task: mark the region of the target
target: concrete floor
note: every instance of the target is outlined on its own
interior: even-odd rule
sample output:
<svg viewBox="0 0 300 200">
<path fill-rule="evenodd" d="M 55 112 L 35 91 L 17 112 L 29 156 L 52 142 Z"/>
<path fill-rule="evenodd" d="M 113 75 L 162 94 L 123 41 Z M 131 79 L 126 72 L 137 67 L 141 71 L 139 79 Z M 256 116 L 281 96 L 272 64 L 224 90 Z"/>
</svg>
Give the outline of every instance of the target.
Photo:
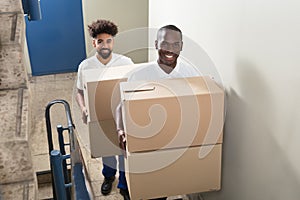
<svg viewBox="0 0 300 200">
<path fill-rule="evenodd" d="M 55 99 L 63 99 L 69 102 L 74 123 L 76 127 L 76 134 L 86 169 L 87 177 L 91 187 L 90 189 L 93 194 L 95 200 L 119 200 L 123 199 L 117 188 L 117 177 L 113 185 L 113 189 L 110 195 L 106 196 L 102 195 L 100 189 L 103 181 L 103 177 L 101 172 L 102 168 L 102 164 L 101 159 L 92 159 L 90 154 L 89 145 L 89 141 L 87 133 L 87 127 L 82 123 L 79 109 L 74 97 L 75 89 L 76 73 L 69 73 L 65 74 L 60 74 L 34 77 L 30 78 L 29 90 L 30 92 L 30 104 L 32 109 L 30 109 L 30 129 L 31 129 L 29 137 L 31 153 L 32 154 L 34 171 L 37 172 L 44 172 L 49 170 L 48 144 L 47 139 L 45 119 L 45 106 L 51 101 Z M 51 108 L 51 114 L 52 134 L 56 137 L 56 125 L 61 124 L 66 126 L 66 119 L 64 109 L 62 105 L 58 105 Z M 49 184 L 40 184 L 38 192 L 39 199 L 47 199 L 52 197 L 51 189 Z M 168 200 L 181 198 L 184 199 L 190 199 L 186 196 L 177 196 L 175 197 L 169 197 Z"/>
</svg>

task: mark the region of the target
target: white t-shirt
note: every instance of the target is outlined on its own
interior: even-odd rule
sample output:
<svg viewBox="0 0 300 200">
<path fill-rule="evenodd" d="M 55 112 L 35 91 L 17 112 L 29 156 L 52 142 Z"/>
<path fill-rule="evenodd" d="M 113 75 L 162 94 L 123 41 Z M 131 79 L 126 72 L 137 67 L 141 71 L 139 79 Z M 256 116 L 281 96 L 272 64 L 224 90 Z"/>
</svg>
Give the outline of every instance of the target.
<svg viewBox="0 0 300 200">
<path fill-rule="evenodd" d="M 131 59 L 125 56 L 119 54 L 113 53 L 112 54 L 112 59 L 105 65 L 100 62 L 96 56 L 96 54 L 93 56 L 88 58 L 81 62 L 78 69 L 77 78 L 77 88 L 81 90 L 83 90 L 83 84 L 82 75 L 82 71 L 85 70 L 96 69 L 100 67 L 110 67 L 126 65 L 134 64 Z"/>
<path fill-rule="evenodd" d="M 192 66 L 188 64 L 180 59 L 179 60 L 178 58 L 176 67 L 172 70 L 169 74 L 162 70 L 156 61 L 154 62 L 146 63 L 144 64 L 140 67 L 131 72 L 131 74 L 128 79 L 128 81 L 138 81 L 147 80 L 145 81 L 154 80 L 164 79 L 177 78 L 183 78 L 190 77 L 201 76 L 201 73 L 196 69 Z"/>
</svg>

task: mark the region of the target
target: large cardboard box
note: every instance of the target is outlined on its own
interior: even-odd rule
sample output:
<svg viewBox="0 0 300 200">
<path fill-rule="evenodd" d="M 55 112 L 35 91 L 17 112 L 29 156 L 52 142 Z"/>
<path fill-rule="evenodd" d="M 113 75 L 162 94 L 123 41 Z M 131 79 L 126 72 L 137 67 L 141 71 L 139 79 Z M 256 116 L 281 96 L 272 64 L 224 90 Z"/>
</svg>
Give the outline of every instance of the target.
<svg viewBox="0 0 300 200">
<path fill-rule="evenodd" d="M 83 70 L 84 96 L 85 102 L 88 112 L 88 119 L 89 134 L 91 153 L 91 157 L 100 157 L 116 155 L 121 155 L 121 151 L 119 147 L 117 138 L 116 129 L 114 121 L 114 115 L 116 107 L 120 102 L 120 94 L 119 83 L 122 81 L 126 81 L 130 72 L 140 66 L 138 65 L 127 65 L 125 66 L 111 67 L 88 70 Z"/>
<path fill-rule="evenodd" d="M 218 144 L 216 145 L 200 146 L 196 147 L 182 148 L 162 150 L 138 153 L 130 153 L 125 161 L 126 171 L 127 169 L 126 176 L 130 194 L 132 199 L 136 200 L 163 197 L 200 192 L 215 191 L 221 189 L 221 158 L 222 144 Z M 202 158 L 200 157 L 201 151 L 208 151 L 207 155 Z"/>
<path fill-rule="evenodd" d="M 118 139 L 116 135 L 115 124 L 114 120 L 105 120 L 98 122 L 99 121 L 89 122 L 87 123 L 88 127 L 89 134 L 90 140 L 90 144 L 91 156 L 95 158 L 99 157 L 117 155 L 122 155 L 121 149 L 119 147 L 118 143 Z"/>
<path fill-rule="evenodd" d="M 127 140 L 127 150 L 130 152 L 139 152 L 163 149 L 198 146 L 201 145 L 210 145 L 222 143 L 224 114 L 224 92 L 210 77 L 192 77 L 190 78 L 166 79 L 153 82 L 149 81 L 133 82 L 126 82 L 120 83 L 121 97 L 123 106 L 122 109 L 123 118 Z"/>
</svg>

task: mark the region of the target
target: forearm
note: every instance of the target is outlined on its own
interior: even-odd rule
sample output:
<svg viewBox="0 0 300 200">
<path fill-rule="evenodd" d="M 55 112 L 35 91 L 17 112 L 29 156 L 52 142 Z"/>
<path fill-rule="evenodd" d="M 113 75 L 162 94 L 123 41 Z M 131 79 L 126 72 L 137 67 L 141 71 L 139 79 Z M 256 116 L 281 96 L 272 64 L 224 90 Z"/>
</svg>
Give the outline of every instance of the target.
<svg viewBox="0 0 300 200">
<path fill-rule="evenodd" d="M 119 141 L 119 145 L 122 150 L 123 150 L 123 153 L 126 159 L 127 156 L 126 151 L 126 138 L 123 125 L 122 114 L 122 108 L 121 103 L 117 106 L 116 110 L 115 117 L 117 132 Z"/>
<path fill-rule="evenodd" d="M 76 95 L 76 100 L 82 111 L 85 107 L 84 96 L 83 91 L 78 89 L 77 96 Z"/>
<path fill-rule="evenodd" d="M 117 130 L 124 130 L 122 115 L 122 107 L 120 102 L 116 109 L 115 118 L 116 126 Z"/>
</svg>

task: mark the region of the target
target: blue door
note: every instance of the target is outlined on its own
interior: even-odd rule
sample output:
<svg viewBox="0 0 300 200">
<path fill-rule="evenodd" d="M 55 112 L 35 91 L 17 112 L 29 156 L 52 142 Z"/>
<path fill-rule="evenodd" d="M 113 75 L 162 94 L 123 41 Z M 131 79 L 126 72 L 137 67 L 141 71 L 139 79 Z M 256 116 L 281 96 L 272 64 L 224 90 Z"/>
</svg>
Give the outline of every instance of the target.
<svg viewBox="0 0 300 200">
<path fill-rule="evenodd" d="M 26 16 L 26 35 L 32 71 L 32 75 L 43 75 L 77 71 L 78 66 L 81 61 L 86 58 L 84 36 L 82 9 L 82 5 L 81 0 L 42 0 L 40 1 L 42 16 L 42 20 L 36 21 L 28 21 Z"/>
</svg>

